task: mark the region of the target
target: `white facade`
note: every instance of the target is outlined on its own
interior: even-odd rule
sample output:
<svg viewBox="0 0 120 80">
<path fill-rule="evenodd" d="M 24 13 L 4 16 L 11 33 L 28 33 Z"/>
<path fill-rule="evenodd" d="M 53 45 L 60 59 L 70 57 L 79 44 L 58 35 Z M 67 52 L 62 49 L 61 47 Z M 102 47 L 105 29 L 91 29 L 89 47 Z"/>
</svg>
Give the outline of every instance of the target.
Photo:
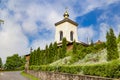
<svg viewBox="0 0 120 80">
<path fill-rule="evenodd" d="M 55 40 L 57 43 L 61 43 L 63 41 L 61 40 L 60 39 L 60 32 L 64 33 L 63 34 L 63 37 L 61 38 L 66 38 L 67 41 L 72 42 L 75 40 L 77 43 L 78 41 L 77 28 L 77 26 L 73 24 L 68 21 L 67 21 L 65 22 L 64 22 L 60 24 L 55 27 L 56 28 L 55 35 Z M 72 33 L 73 36 L 71 36 L 71 31 Z M 70 38 L 73 37 L 73 39 Z"/>
</svg>

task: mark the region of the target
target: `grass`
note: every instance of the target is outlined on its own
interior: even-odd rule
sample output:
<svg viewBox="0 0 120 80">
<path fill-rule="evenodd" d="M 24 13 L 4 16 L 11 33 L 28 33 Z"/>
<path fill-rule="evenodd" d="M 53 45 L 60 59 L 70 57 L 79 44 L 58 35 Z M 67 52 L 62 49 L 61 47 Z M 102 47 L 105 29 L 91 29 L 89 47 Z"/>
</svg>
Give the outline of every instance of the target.
<svg viewBox="0 0 120 80">
<path fill-rule="evenodd" d="M 23 71 L 22 70 L 21 75 L 30 79 L 31 80 L 41 80 L 37 78 L 32 75 L 28 74 Z"/>
</svg>

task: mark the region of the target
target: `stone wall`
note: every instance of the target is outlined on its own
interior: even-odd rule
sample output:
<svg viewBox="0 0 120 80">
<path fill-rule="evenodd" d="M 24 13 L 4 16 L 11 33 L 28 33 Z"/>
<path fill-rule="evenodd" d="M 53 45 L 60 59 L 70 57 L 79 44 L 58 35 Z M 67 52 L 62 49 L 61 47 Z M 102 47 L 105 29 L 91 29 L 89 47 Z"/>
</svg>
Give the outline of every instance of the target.
<svg viewBox="0 0 120 80">
<path fill-rule="evenodd" d="M 31 70 L 26 72 L 37 77 L 41 80 L 112 80 L 114 79 L 100 77 L 93 76 L 83 75 L 70 74 L 66 73 L 59 73 L 53 72 L 49 72 L 35 71 Z"/>
</svg>

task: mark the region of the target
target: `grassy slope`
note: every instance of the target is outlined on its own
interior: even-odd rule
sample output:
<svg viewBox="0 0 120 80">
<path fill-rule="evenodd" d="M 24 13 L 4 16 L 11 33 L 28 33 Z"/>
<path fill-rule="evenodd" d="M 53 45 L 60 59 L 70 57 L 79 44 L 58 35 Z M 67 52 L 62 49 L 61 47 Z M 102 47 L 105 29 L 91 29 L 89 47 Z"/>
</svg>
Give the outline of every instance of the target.
<svg viewBox="0 0 120 80">
<path fill-rule="evenodd" d="M 72 65 L 83 65 L 96 64 L 107 63 L 107 59 L 106 55 L 107 57 L 107 53 L 106 49 L 104 49 L 102 50 L 97 53 L 91 53 L 86 55 L 84 59 L 78 61 L 72 64 L 70 64 L 71 56 L 66 57 L 62 59 L 56 61 L 50 64 L 51 65 L 55 66 L 56 65 L 66 65 L 64 64 L 69 65 L 69 64 Z M 118 45 L 118 50 L 120 55 L 120 42 Z M 70 52 L 71 54 L 71 51 Z M 68 53 L 67 52 L 67 54 L 68 54 Z"/>
</svg>

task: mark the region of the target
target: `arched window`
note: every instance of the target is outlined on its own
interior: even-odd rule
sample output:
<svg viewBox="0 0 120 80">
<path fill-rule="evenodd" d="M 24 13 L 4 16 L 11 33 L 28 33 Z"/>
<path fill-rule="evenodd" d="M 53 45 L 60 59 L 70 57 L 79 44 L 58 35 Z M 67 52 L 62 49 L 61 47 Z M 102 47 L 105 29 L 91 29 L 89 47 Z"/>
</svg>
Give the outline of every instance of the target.
<svg viewBox="0 0 120 80">
<path fill-rule="evenodd" d="M 70 34 L 70 40 L 73 41 L 73 31 L 71 31 Z"/>
<path fill-rule="evenodd" d="M 62 41 L 63 37 L 63 33 L 64 32 L 60 31 L 60 41 Z"/>
</svg>

